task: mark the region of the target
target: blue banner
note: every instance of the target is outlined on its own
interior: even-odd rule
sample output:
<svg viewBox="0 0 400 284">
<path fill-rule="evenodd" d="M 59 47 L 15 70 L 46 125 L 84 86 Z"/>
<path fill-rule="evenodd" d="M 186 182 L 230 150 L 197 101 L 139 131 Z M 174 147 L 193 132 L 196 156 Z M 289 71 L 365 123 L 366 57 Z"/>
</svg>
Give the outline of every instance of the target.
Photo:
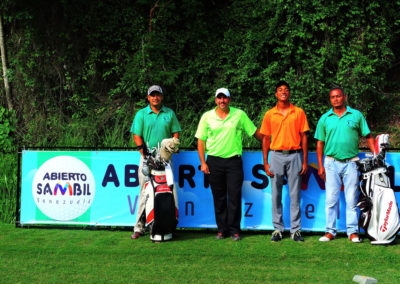
<svg viewBox="0 0 400 284">
<path fill-rule="evenodd" d="M 105 226 L 133 226 L 136 219 L 136 209 L 139 195 L 138 168 L 140 156 L 139 152 L 123 151 L 23 151 L 22 156 L 20 224 L 67 224 Z M 179 208 L 179 227 L 190 228 L 216 228 L 212 196 L 207 177 L 200 170 L 200 164 L 197 152 L 191 151 L 182 151 L 173 157 L 174 177 L 178 192 Z M 271 194 L 270 179 L 266 176 L 262 163 L 262 152 L 243 152 L 244 183 L 242 190 L 242 217 L 241 228 L 249 229 L 273 230 L 271 212 Z M 325 189 L 323 181 L 318 177 L 316 153 L 312 152 L 309 155 L 309 170 L 303 178 L 301 196 L 302 230 L 311 231 L 325 231 Z M 400 165 L 400 157 L 398 153 L 387 153 L 387 161 L 392 184 L 398 199 L 400 188 L 395 181 L 400 181 L 399 172 L 394 172 Z M 282 198 L 285 228 L 290 228 L 290 200 L 287 187 L 285 184 Z M 345 206 L 344 193 L 341 192 L 337 224 L 339 231 L 345 231 Z M 364 158 L 364 153 L 360 153 L 360 158 Z"/>
</svg>

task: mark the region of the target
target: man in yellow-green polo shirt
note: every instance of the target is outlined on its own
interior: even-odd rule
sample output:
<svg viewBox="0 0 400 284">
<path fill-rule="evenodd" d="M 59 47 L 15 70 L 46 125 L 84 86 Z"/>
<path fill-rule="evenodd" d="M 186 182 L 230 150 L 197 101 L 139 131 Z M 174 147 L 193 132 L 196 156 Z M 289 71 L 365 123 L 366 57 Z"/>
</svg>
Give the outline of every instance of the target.
<svg viewBox="0 0 400 284">
<path fill-rule="evenodd" d="M 374 139 L 370 132 L 366 121 L 361 112 L 346 105 L 346 96 L 342 87 L 333 87 L 329 93 L 332 109 L 322 115 L 318 122 L 315 137 L 317 140 L 317 146 L 318 174 L 325 181 L 326 193 L 325 207 L 326 219 L 326 231 L 324 236 L 320 238 L 320 242 L 327 242 L 333 240 L 336 235 L 337 206 L 339 201 L 341 187 L 343 183 L 346 205 L 346 218 L 347 234 L 350 241 L 357 243 L 362 241 L 358 235 L 357 203 L 358 197 L 358 193 L 357 189 L 359 180 L 356 162 L 359 158 L 358 157 L 359 136 L 366 137 L 369 148 L 374 154 Z M 325 153 L 325 161 L 322 160 Z"/>
<path fill-rule="evenodd" d="M 132 235 L 132 239 L 137 239 L 144 233 L 145 219 L 145 195 L 144 193 L 145 177 L 142 172 L 143 160 L 143 148 L 148 146 L 149 150 L 159 145 L 163 139 L 172 137 L 179 138 L 179 134 L 181 128 L 177 118 L 173 110 L 167 107 L 162 104 L 163 98 L 163 92 L 160 86 L 156 85 L 152 85 L 148 90 L 147 94 L 148 106 L 138 111 L 131 126 L 131 131 L 133 134 L 133 138 L 136 145 L 141 154 L 140 164 L 138 172 L 140 189 L 136 223 L 134 229 L 134 234 Z"/>
<path fill-rule="evenodd" d="M 198 151 L 201 164 L 201 171 L 205 174 L 210 174 L 209 179 L 213 196 L 216 222 L 218 230 L 216 239 L 223 239 L 230 234 L 234 241 L 240 241 L 241 201 L 241 191 L 243 182 L 242 149 L 242 136 L 245 132 L 248 136 L 253 136 L 260 141 L 262 141 L 262 136 L 254 124 L 242 110 L 229 106 L 231 100 L 231 96 L 229 90 L 225 88 L 221 88 L 216 91 L 215 100 L 217 107 L 203 114 L 199 123 L 195 137 L 198 138 Z M 205 153 L 207 153 L 207 161 L 205 158 Z"/>
</svg>

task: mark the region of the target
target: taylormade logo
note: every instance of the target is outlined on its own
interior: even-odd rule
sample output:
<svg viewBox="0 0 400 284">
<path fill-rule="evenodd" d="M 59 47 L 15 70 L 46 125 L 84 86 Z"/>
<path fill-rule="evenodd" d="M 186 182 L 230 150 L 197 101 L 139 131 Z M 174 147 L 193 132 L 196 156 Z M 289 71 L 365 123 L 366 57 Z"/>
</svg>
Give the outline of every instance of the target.
<svg viewBox="0 0 400 284">
<path fill-rule="evenodd" d="M 389 206 L 386 212 L 386 217 L 385 215 L 384 223 L 380 228 L 380 229 L 382 232 L 386 232 L 387 230 L 388 221 L 389 217 L 392 207 L 393 201 L 390 201 L 389 204 Z"/>
<path fill-rule="evenodd" d="M 39 168 L 34 177 L 32 187 L 32 194 L 37 207 L 47 216 L 56 220 L 63 221 L 72 220 L 84 214 L 91 205 L 95 195 L 95 181 L 92 173 L 85 163 L 75 157 L 67 156 L 58 156 L 48 160 Z"/>
</svg>

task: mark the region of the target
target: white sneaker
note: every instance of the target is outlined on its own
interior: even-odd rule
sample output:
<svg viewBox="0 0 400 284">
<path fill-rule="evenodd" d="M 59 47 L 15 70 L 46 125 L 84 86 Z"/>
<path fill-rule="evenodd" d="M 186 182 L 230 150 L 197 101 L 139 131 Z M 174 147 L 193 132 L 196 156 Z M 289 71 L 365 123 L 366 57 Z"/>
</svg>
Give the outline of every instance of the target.
<svg viewBox="0 0 400 284">
<path fill-rule="evenodd" d="M 326 232 L 328 233 L 324 233 L 326 234 L 318 240 L 321 242 L 328 242 L 334 239 L 336 237 L 330 233 Z"/>
<path fill-rule="evenodd" d="M 354 243 L 360 243 L 362 242 L 361 238 L 359 238 L 358 234 L 354 233 L 350 235 L 349 240 L 353 242 Z"/>
</svg>

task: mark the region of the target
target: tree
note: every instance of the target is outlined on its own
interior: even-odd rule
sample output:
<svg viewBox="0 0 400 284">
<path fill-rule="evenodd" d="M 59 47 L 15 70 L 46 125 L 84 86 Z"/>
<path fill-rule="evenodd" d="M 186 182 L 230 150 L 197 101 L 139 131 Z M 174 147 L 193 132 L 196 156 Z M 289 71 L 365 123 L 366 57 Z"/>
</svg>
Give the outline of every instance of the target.
<svg viewBox="0 0 400 284">
<path fill-rule="evenodd" d="M 6 51 L 4 41 L 4 35 L 2 19 L 2 15 L 0 15 L 0 49 L 2 65 L 3 75 L 6 97 L 8 108 L 9 110 L 13 110 L 13 106 L 11 98 L 10 89 L 7 73 L 6 55 Z"/>
</svg>

